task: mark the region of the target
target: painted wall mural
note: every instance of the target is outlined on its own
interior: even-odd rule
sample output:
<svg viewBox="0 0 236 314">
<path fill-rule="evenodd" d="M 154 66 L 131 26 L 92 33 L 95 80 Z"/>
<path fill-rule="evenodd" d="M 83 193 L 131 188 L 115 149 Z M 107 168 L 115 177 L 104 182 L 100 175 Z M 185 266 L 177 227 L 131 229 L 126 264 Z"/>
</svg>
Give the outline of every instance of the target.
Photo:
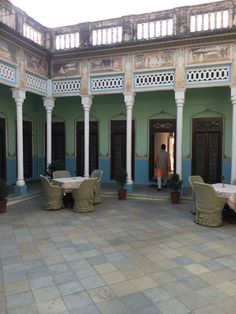
<svg viewBox="0 0 236 314">
<path fill-rule="evenodd" d="M 227 45 L 212 45 L 201 47 L 191 48 L 187 49 L 187 59 L 189 64 L 200 63 L 218 62 L 231 60 L 230 59 L 230 46 L 226 44 Z"/>
<path fill-rule="evenodd" d="M 0 38 L 0 58 L 2 58 L 8 61 L 15 63 L 17 63 L 18 55 L 18 53 L 19 49 L 15 46 Z"/>
<path fill-rule="evenodd" d="M 52 73 L 53 77 L 61 77 L 76 76 L 80 75 L 80 62 L 77 60 L 69 60 L 71 61 L 53 62 L 52 69 Z"/>
<path fill-rule="evenodd" d="M 168 50 L 170 51 L 160 51 L 144 53 L 135 55 L 134 62 L 134 66 L 136 70 L 147 69 L 156 69 L 166 67 L 170 67 L 174 66 L 174 55 L 173 51 Z"/>
<path fill-rule="evenodd" d="M 123 57 L 119 57 L 108 57 L 92 59 L 89 60 L 90 64 L 90 72 L 93 73 L 115 72 L 119 72 L 123 71 Z"/>
<path fill-rule="evenodd" d="M 34 55 L 30 53 L 26 52 L 25 54 L 26 58 L 26 68 L 32 71 L 44 76 L 48 76 L 48 65 L 47 60 L 41 57 Z"/>
</svg>

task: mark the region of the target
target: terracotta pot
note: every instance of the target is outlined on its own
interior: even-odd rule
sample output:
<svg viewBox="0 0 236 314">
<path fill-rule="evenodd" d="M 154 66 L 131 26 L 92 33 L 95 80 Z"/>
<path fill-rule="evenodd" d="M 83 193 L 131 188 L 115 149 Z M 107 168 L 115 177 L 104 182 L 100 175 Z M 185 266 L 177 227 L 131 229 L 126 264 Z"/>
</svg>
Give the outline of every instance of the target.
<svg viewBox="0 0 236 314">
<path fill-rule="evenodd" d="M 120 189 L 119 191 L 118 189 L 118 194 L 119 200 L 125 200 L 126 198 L 126 194 L 127 190 L 125 189 Z"/>
<path fill-rule="evenodd" d="M 0 200 L 0 213 L 5 213 L 6 211 L 7 200 Z"/>
<path fill-rule="evenodd" d="M 175 191 L 171 192 L 171 200 L 172 204 L 179 204 L 180 200 L 180 192 L 176 192 Z"/>
</svg>

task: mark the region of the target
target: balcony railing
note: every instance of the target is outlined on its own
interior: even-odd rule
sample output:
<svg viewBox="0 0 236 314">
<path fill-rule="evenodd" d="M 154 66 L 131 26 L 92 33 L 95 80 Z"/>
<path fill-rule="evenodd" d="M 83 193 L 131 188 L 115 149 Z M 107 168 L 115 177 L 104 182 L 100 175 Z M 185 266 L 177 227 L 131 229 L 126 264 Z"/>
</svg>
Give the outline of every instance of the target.
<svg viewBox="0 0 236 314">
<path fill-rule="evenodd" d="M 199 5 L 181 7 L 163 11 L 137 15 L 126 16 L 114 19 L 100 21 L 96 22 L 80 23 L 75 25 L 55 28 L 51 29 L 45 27 L 34 20 L 21 10 L 13 6 L 8 0 L 0 0 L 0 21 L 36 43 L 52 51 L 59 50 L 90 48 L 103 45 L 121 45 L 128 42 L 139 42 L 143 41 L 164 39 L 166 37 L 175 39 L 187 37 L 194 35 L 202 36 L 221 32 L 225 32 L 226 29 L 236 31 L 236 0 L 232 0 L 216 2 Z"/>
</svg>

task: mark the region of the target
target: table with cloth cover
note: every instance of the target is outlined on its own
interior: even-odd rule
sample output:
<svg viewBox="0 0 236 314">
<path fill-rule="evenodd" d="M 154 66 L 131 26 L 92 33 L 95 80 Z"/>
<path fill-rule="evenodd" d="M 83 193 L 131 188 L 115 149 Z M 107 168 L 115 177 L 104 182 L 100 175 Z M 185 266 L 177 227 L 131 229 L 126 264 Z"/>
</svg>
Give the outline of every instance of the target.
<svg viewBox="0 0 236 314">
<path fill-rule="evenodd" d="M 71 193 L 73 188 L 78 188 L 83 181 L 87 179 L 89 179 L 84 177 L 79 176 L 77 177 L 66 177 L 53 179 L 54 184 L 60 186 L 63 190 L 64 193 Z"/>
<path fill-rule="evenodd" d="M 235 211 L 236 213 L 236 185 L 219 183 L 215 183 L 217 184 L 212 184 L 213 187 L 218 195 L 223 196 L 226 198 L 227 198 L 227 203 L 231 209 Z"/>
</svg>

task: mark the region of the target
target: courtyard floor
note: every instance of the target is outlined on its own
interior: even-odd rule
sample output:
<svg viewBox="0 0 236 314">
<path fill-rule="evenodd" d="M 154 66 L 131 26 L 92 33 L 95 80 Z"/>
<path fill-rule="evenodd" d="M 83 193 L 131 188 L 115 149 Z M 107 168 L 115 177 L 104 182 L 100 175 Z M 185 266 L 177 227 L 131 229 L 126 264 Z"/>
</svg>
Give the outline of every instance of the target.
<svg viewBox="0 0 236 314">
<path fill-rule="evenodd" d="M 190 212 L 192 205 L 191 200 L 183 199 L 179 205 L 172 205 L 166 192 L 159 193 L 153 188 L 148 187 L 150 193 L 136 194 L 124 201 L 119 201 L 113 191 L 105 191 L 102 204 L 96 207 L 94 212 L 83 214 L 74 212 L 70 209 L 50 212 L 41 210 L 42 197 L 35 189 L 31 198 L 19 199 L 14 198 L 10 199 L 6 214 L 0 214 L 0 313 L 15 314 L 49 314 L 54 313 L 69 314 L 142 314 L 188 314 L 209 314 L 236 313 L 236 225 L 225 222 L 218 228 L 207 228 L 193 223 L 193 216 Z"/>
</svg>

